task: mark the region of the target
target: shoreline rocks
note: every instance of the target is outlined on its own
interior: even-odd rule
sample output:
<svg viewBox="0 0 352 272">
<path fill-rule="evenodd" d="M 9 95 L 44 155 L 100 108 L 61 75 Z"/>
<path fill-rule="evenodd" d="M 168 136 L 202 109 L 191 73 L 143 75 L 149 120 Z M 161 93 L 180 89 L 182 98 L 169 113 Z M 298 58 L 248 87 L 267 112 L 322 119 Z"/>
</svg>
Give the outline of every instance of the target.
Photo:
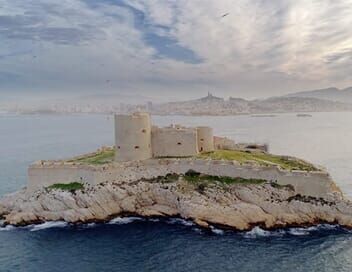
<svg viewBox="0 0 352 272">
<path fill-rule="evenodd" d="M 265 229 L 316 225 L 322 223 L 338 224 L 345 227 L 352 228 L 352 203 L 344 199 L 341 193 L 334 193 L 324 198 L 320 198 L 298 195 L 291 186 L 279 187 L 270 183 L 256 184 L 238 184 L 226 185 L 213 183 L 201 188 L 197 185 L 180 178 L 176 180 L 163 182 L 159 180 L 143 180 L 131 183 L 120 183 L 109 182 L 93 186 L 87 186 L 82 190 L 70 191 L 42 189 L 28 196 L 25 189 L 3 197 L 0 201 L 0 214 L 5 224 L 20 226 L 47 221 L 64 221 L 71 223 L 105 222 L 115 216 L 134 215 L 144 217 L 178 217 L 189 220 L 202 227 L 216 226 L 242 231 L 251 229 L 257 225 Z"/>
</svg>

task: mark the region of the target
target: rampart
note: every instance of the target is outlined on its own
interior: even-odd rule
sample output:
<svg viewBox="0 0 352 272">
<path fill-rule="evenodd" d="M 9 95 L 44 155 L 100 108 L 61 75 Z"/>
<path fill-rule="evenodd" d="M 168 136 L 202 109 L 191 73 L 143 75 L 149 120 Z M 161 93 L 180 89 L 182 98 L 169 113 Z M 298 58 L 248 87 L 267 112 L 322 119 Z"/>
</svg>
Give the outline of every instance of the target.
<svg viewBox="0 0 352 272">
<path fill-rule="evenodd" d="M 299 194 L 319 197 L 323 197 L 335 190 L 335 185 L 328 173 L 321 171 L 314 172 L 296 171 L 288 171 L 280 169 L 278 166 L 266 166 L 242 165 L 237 162 L 229 161 L 203 160 L 195 159 L 150 159 L 145 161 L 135 162 L 112 163 L 102 166 L 97 166 L 83 165 L 71 163 L 49 162 L 42 162 L 31 165 L 28 171 L 28 182 L 27 191 L 30 193 L 42 188 L 57 183 L 84 182 L 92 185 L 96 185 L 105 182 L 133 182 L 145 178 L 149 179 L 159 176 L 163 176 L 169 173 L 183 174 L 191 169 L 205 174 L 234 177 L 264 179 L 269 181 L 276 182 L 280 185 L 286 185 L 291 184 Z"/>
<path fill-rule="evenodd" d="M 172 157 L 176 156 L 180 157 L 193 156 L 198 153 L 197 136 L 197 129 L 193 128 L 174 127 L 170 127 L 162 128 L 153 127 L 152 132 L 152 143 L 153 157 Z"/>
</svg>

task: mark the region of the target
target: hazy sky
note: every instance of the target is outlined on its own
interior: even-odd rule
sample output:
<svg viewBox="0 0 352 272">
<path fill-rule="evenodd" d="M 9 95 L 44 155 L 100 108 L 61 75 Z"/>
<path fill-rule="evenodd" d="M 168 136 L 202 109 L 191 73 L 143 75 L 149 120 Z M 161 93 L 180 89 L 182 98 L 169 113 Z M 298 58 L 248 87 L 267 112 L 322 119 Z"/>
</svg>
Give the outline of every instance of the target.
<svg viewBox="0 0 352 272">
<path fill-rule="evenodd" d="M 163 0 L 0 0 L 0 95 L 10 94 L 20 96 L 37 94 L 60 95 L 71 95 L 108 93 L 139 94 L 146 96 L 191 97 L 202 95 L 209 91 L 219 95 L 245 97 L 278 95 L 290 92 L 331 86 L 346 87 L 352 84 L 352 0 Z"/>
</svg>

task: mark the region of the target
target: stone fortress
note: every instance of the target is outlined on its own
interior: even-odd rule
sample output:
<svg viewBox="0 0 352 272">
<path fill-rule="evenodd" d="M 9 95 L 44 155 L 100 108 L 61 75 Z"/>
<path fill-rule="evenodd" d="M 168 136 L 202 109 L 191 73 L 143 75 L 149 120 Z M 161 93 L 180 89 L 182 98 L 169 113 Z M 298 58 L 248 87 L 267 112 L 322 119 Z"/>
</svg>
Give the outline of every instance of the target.
<svg viewBox="0 0 352 272">
<path fill-rule="evenodd" d="M 96 156 L 99 152 L 76 157 L 70 160 L 46 161 L 39 161 L 31 165 L 28 170 L 28 177 L 27 192 L 31 193 L 54 184 L 80 182 L 92 186 L 108 182 L 123 183 L 137 182 L 143 179 L 151 179 L 169 174 L 185 174 L 189 169 L 207 175 L 249 179 L 261 179 L 281 185 L 292 185 L 299 194 L 321 197 L 336 191 L 335 185 L 329 174 L 323 168 L 309 171 L 301 170 L 291 170 L 285 169 L 274 163 L 264 164 L 257 164 L 250 161 L 243 163 L 236 160 L 203 158 L 199 155 L 211 153 L 214 151 L 235 150 L 242 149 L 241 144 L 236 144 L 233 140 L 223 137 L 214 136 L 212 128 L 208 127 L 185 127 L 178 125 L 160 128 L 152 125 L 150 115 L 146 113 L 135 113 L 131 115 L 115 115 L 115 159 L 105 164 L 84 163 L 81 159 Z M 266 149 L 261 146 L 254 145 L 254 149 Z M 253 152 L 245 148 L 243 152 Z"/>
<path fill-rule="evenodd" d="M 214 151 L 215 147 L 218 149 L 228 149 L 235 145 L 234 141 L 226 138 L 213 136 L 213 129 L 209 127 L 184 127 L 180 125 L 171 125 L 168 127 L 160 128 L 151 124 L 150 114 L 137 112 L 131 115 L 115 115 L 115 137 L 116 161 L 133 161 L 144 160 L 152 158 L 183 157 L 188 157 L 196 155 L 201 152 L 209 152 Z"/>
<path fill-rule="evenodd" d="M 214 136 L 211 127 L 194 127 L 188 128 L 177 125 L 163 128 L 153 127 L 148 113 L 136 113 L 131 115 L 115 115 L 115 147 L 104 147 L 95 152 L 66 160 L 46 161 L 39 161 L 29 166 L 27 187 L 0 200 L 0 227 L 8 224 L 21 225 L 63 220 L 72 223 L 106 222 L 117 216 L 133 215 L 147 217 L 179 217 L 189 220 L 203 227 L 222 226 L 242 230 L 248 230 L 256 226 L 268 228 L 315 225 L 319 223 L 336 223 L 352 228 L 351 202 L 345 201 L 341 192 L 325 170 L 297 158 L 272 154 L 259 149 L 257 145 L 247 145 L 236 144 L 230 139 Z"/>
</svg>

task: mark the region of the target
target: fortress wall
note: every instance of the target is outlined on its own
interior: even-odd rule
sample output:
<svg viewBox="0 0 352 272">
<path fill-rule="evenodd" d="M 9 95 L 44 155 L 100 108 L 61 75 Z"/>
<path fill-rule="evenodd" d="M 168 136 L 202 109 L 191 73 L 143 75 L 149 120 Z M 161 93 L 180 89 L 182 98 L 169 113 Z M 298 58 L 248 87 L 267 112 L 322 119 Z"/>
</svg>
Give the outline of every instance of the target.
<svg viewBox="0 0 352 272">
<path fill-rule="evenodd" d="M 150 115 L 147 113 L 136 113 L 132 115 L 115 115 L 115 135 L 116 161 L 124 161 L 143 160 L 148 159 L 152 157 L 151 140 L 151 124 Z"/>
<path fill-rule="evenodd" d="M 232 140 L 228 138 L 224 137 L 214 136 L 214 148 L 217 150 L 231 150 L 235 148 L 235 141 Z"/>
<path fill-rule="evenodd" d="M 235 177 L 263 179 L 270 181 L 276 182 L 281 185 L 286 185 L 290 184 L 294 186 L 297 193 L 319 197 L 323 197 L 332 192 L 334 187 L 334 184 L 330 176 L 324 172 L 307 172 L 295 171 L 291 172 L 280 170 L 276 166 L 270 167 L 265 167 L 244 165 L 240 165 L 231 161 L 212 161 L 185 159 L 164 159 L 162 160 L 153 159 L 140 162 L 119 163 L 107 166 L 89 166 L 55 165 L 34 165 L 29 168 L 28 173 L 28 184 L 27 188 L 28 192 L 32 192 L 41 188 L 49 186 L 56 183 L 67 183 L 79 181 L 94 185 L 104 182 L 132 182 L 137 181 L 143 178 L 150 179 L 159 176 L 163 176 L 169 173 L 183 174 L 191 169 L 205 174 L 212 175 Z"/>
<path fill-rule="evenodd" d="M 193 128 L 153 128 L 152 133 L 152 143 L 153 157 L 183 157 L 196 155 L 198 153 L 197 136 L 197 130 Z"/>
<path fill-rule="evenodd" d="M 197 127 L 197 134 L 198 148 L 199 152 L 209 152 L 214 151 L 214 144 L 213 129 L 209 127 Z"/>
<path fill-rule="evenodd" d="M 49 166 L 37 167 L 30 166 L 28 170 L 28 174 L 27 191 L 33 192 L 43 187 L 46 187 L 58 183 L 84 182 L 91 184 L 95 182 L 96 178 L 92 170 L 83 168 L 64 165 L 60 166 L 50 167 Z"/>
<path fill-rule="evenodd" d="M 276 166 L 270 167 L 257 167 L 234 164 L 233 162 L 226 162 L 214 161 L 210 162 L 200 161 L 196 161 L 190 164 L 181 161 L 179 164 L 170 164 L 168 168 L 170 172 L 183 173 L 191 169 L 205 174 L 234 177 L 239 177 L 249 179 L 251 178 L 256 179 L 262 179 L 278 183 L 280 185 L 286 185 L 291 184 L 297 192 L 303 195 L 309 195 L 319 197 L 326 196 L 326 194 L 331 192 L 333 186 L 333 182 L 331 178 L 327 173 L 321 172 L 310 172 L 310 173 L 298 171 L 289 172 L 278 169 Z"/>
</svg>

